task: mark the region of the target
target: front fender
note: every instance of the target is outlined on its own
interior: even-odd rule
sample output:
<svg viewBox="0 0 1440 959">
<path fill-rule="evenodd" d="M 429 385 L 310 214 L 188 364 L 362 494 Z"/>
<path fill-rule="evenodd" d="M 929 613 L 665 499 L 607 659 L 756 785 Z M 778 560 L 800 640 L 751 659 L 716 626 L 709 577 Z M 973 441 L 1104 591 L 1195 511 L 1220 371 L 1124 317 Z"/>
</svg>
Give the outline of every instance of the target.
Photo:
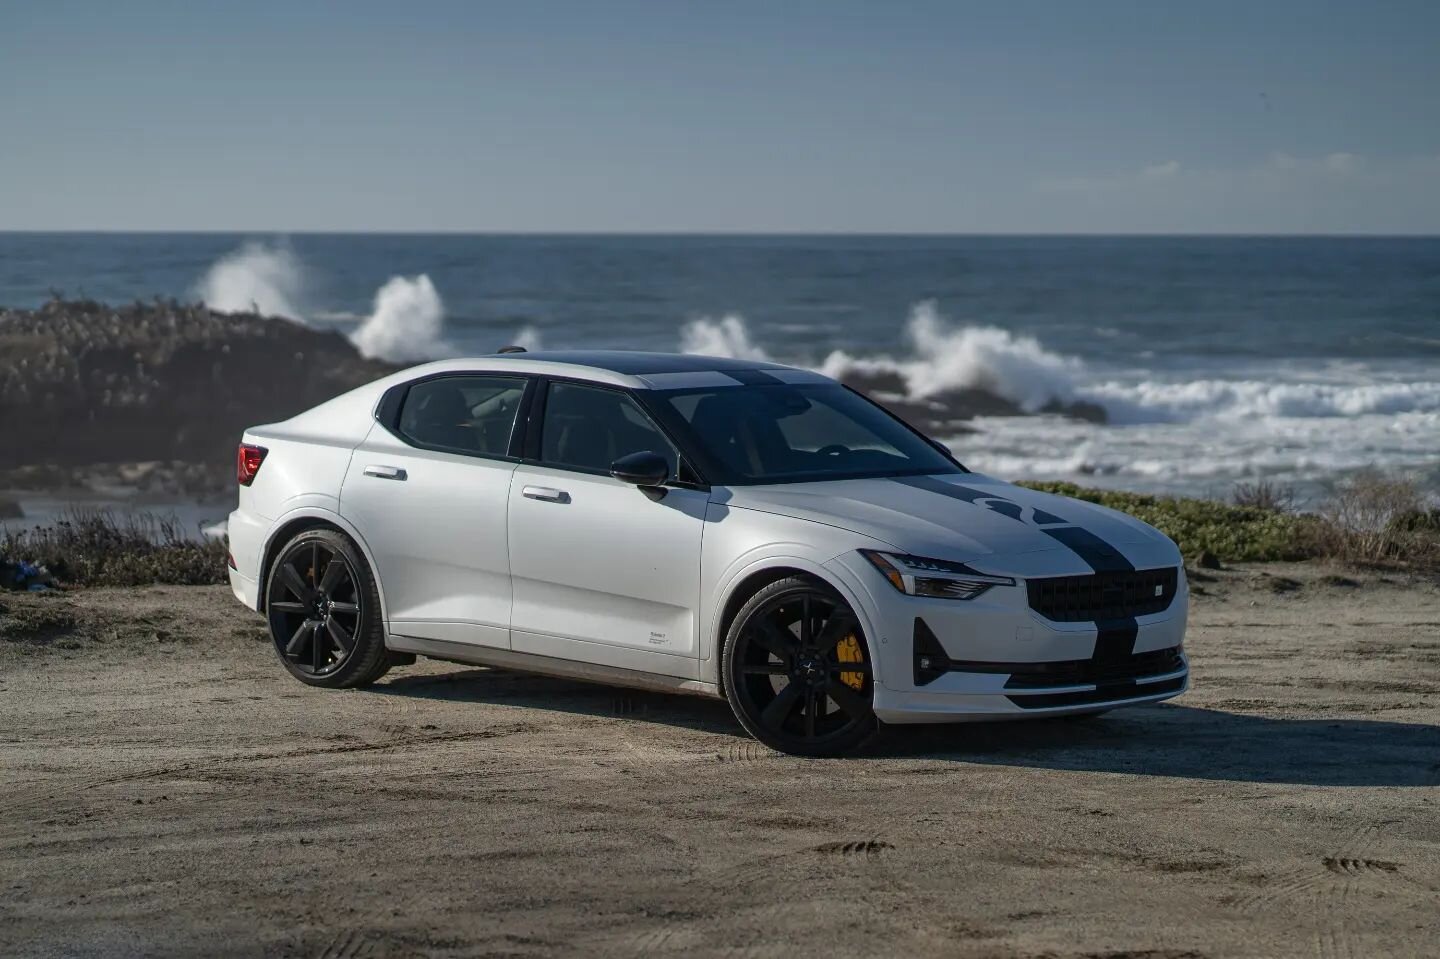
<svg viewBox="0 0 1440 959">
<path fill-rule="evenodd" d="M 825 561 L 832 557 L 818 557 L 802 543 L 778 543 L 758 548 L 737 559 L 720 577 L 709 609 L 710 613 L 707 629 L 702 637 L 700 671 L 701 677 L 723 686 L 720 679 L 720 653 L 723 643 L 721 611 L 725 610 L 738 589 L 754 575 L 777 569 L 793 569 L 812 576 L 834 589 L 853 610 L 867 639 L 874 644 L 873 616 L 851 584 L 841 577 Z M 875 682 L 881 682 L 879 655 L 872 649 L 870 656 Z"/>
</svg>

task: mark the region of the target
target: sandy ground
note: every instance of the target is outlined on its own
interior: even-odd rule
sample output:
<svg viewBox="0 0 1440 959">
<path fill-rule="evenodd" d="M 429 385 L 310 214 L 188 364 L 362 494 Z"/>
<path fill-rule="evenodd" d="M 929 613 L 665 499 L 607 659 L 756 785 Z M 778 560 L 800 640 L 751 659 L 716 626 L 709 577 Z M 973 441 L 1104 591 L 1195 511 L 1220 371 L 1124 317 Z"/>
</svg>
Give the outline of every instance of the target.
<svg viewBox="0 0 1440 959">
<path fill-rule="evenodd" d="M 719 702 L 641 694 L 436 663 L 395 670 L 372 691 L 320 692 L 295 683 L 275 664 L 258 622 L 218 587 L 0 597 L 0 810 L 0 952 L 6 955 L 255 954 L 349 957 L 390 955 L 983 956 L 1351 956 L 1440 955 L 1440 588 L 1431 580 L 1273 566 L 1208 574 L 1192 616 L 1195 689 L 1176 703 L 1083 720 L 892 730 L 865 758 L 812 762 L 776 756 L 745 737 Z"/>
</svg>

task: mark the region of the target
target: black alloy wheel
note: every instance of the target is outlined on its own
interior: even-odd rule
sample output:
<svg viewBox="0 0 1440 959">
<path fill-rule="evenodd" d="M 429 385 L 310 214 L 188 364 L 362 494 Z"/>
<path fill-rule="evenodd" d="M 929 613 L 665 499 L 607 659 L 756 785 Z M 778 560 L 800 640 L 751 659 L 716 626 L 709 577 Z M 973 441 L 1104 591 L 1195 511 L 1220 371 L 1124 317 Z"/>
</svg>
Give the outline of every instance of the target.
<svg viewBox="0 0 1440 959">
<path fill-rule="evenodd" d="M 380 624 L 378 592 L 367 564 L 355 544 L 337 530 L 315 529 L 301 532 L 285 546 L 270 570 L 266 594 L 266 612 L 276 653 L 289 672 L 306 684 L 335 688 L 365 685 L 379 678 L 389 667 Z"/>
<path fill-rule="evenodd" d="M 878 723 L 872 709 L 874 671 L 858 620 L 844 599 L 819 581 L 793 576 L 761 589 L 742 607 L 728 631 L 724 655 L 726 694 L 739 721 L 755 738 L 779 751 L 808 756 L 834 756 L 853 750 L 877 731 Z"/>
</svg>

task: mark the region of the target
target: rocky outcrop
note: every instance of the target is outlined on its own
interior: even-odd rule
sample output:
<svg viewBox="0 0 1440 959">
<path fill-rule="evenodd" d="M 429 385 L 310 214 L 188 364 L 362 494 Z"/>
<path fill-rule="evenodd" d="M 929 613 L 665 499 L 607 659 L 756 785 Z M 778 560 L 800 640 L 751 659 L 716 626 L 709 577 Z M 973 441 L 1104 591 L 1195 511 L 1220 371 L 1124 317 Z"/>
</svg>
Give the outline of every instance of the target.
<svg viewBox="0 0 1440 959">
<path fill-rule="evenodd" d="M 202 306 L 160 300 L 123 307 L 56 299 L 35 310 L 0 310 L 0 470 L 44 463 L 62 467 L 144 461 L 229 462 L 244 427 L 280 420 L 393 370 L 387 364 L 362 358 L 344 336 L 276 318 L 214 312 Z"/>
</svg>

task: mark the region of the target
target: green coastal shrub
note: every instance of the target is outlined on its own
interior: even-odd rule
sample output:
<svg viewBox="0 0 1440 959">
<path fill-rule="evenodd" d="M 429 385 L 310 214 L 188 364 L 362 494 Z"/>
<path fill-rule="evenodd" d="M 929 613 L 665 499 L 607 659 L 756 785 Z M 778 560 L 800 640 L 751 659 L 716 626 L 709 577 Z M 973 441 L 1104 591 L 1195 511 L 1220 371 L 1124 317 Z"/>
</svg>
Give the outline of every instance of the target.
<svg viewBox="0 0 1440 959">
<path fill-rule="evenodd" d="M 1129 514 L 1159 529 L 1176 542 L 1185 557 L 1190 558 L 1202 552 L 1210 552 L 1223 561 L 1235 562 L 1254 561 L 1299 560 L 1318 556 L 1316 528 L 1321 521 L 1315 517 L 1258 506 L 1241 506 L 1215 501 L 1095 489 L 1062 482 L 1021 482 L 1022 486 L 1097 504 Z"/>
</svg>

